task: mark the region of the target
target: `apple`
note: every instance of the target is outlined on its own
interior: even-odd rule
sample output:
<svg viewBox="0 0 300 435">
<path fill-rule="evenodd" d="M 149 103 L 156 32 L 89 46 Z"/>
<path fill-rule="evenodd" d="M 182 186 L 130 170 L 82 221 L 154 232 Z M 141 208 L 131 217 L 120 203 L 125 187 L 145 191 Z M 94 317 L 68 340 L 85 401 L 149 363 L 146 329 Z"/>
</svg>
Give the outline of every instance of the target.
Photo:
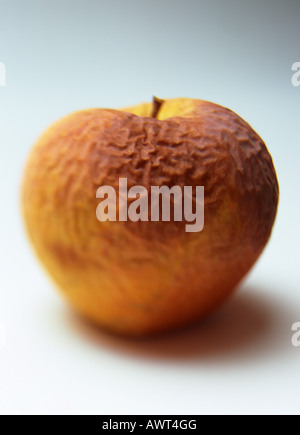
<svg viewBox="0 0 300 435">
<path fill-rule="evenodd" d="M 276 213 L 278 200 L 278 185 L 272 159 L 263 141 L 247 123 L 231 110 L 210 102 L 185 98 L 162 100 L 156 99 L 152 102 L 118 110 L 108 109 L 89 109 L 70 114 L 49 127 L 37 141 L 29 156 L 22 181 L 22 213 L 29 238 L 41 262 L 68 302 L 82 315 L 110 331 L 133 336 L 143 336 L 170 330 L 191 323 L 211 313 L 229 296 L 258 259 L 270 236 Z M 128 190 L 137 185 L 150 195 L 152 187 L 180 187 L 182 193 L 188 185 L 194 193 L 199 185 L 204 188 L 204 225 L 201 231 L 185 232 L 186 220 L 168 219 L 100 219 L 97 210 L 102 200 L 96 193 L 101 186 L 109 186 L 117 192 L 120 180 L 126 180 Z M 138 195 L 134 198 L 127 197 L 129 203 L 137 199 Z"/>
</svg>

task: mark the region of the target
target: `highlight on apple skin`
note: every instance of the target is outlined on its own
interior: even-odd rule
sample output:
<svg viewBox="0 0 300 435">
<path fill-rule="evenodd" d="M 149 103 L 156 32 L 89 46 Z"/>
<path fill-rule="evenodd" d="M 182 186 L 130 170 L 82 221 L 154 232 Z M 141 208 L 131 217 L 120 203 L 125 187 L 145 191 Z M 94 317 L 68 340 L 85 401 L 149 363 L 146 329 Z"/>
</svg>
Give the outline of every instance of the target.
<svg viewBox="0 0 300 435">
<path fill-rule="evenodd" d="M 144 336 L 178 328 L 206 316 L 217 308 L 232 292 L 258 259 L 270 236 L 276 213 L 278 200 L 278 185 L 272 159 L 263 141 L 247 123 L 231 110 L 207 101 L 183 98 L 160 100 L 118 110 L 108 109 L 92 109 L 79 111 L 62 118 L 47 129 L 38 140 L 30 153 L 22 179 L 22 211 L 28 236 L 38 257 L 66 300 L 82 315 L 106 329 L 117 333 L 134 336 Z M 150 193 L 151 186 L 193 186 L 204 186 L 204 205 L 205 223 L 202 232 L 185 232 L 185 221 L 99 221 L 95 215 L 99 201 L 95 194 L 100 186 L 111 186 L 117 190 L 120 177 L 128 180 L 128 188 L 141 185 Z"/>
</svg>

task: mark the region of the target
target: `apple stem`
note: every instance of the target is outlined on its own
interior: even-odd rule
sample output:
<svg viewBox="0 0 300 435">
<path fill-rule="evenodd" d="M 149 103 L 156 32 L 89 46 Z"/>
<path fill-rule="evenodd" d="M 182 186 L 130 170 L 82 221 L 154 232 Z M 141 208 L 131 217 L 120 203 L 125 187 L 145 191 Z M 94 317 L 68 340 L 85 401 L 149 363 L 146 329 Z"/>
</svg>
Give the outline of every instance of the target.
<svg viewBox="0 0 300 435">
<path fill-rule="evenodd" d="M 165 100 L 158 98 L 155 96 L 153 96 L 153 108 L 151 116 L 153 118 L 157 118 L 158 113 L 161 107 Z"/>
</svg>

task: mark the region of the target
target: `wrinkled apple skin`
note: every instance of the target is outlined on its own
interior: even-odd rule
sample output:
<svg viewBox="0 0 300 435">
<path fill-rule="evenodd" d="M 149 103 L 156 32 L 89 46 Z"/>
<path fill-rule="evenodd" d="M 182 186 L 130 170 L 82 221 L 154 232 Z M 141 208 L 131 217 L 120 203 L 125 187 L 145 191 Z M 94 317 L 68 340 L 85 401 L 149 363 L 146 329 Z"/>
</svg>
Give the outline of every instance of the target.
<svg viewBox="0 0 300 435">
<path fill-rule="evenodd" d="M 268 241 L 275 218 L 278 200 L 278 185 L 271 157 L 263 141 L 247 123 L 229 109 L 202 100 L 174 99 L 163 102 L 156 118 L 151 118 L 152 103 L 119 110 L 105 109 L 91 109 L 74 113 L 53 124 L 38 140 L 30 154 L 22 181 L 22 210 L 29 238 L 39 258 L 67 300 L 84 316 L 111 331 L 134 336 L 142 336 L 169 330 L 192 322 L 208 314 L 227 298 L 256 261 Z M 153 185 L 205 186 L 205 222 L 203 231 L 196 233 L 185 233 L 185 222 L 99 222 L 96 217 L 97 200 L 96 193 L 99 186 L 108 185 L 118 188 L 118 179 L 128 178 L 128 186 L 141 185 L 149 189 Z"/>
</svg>

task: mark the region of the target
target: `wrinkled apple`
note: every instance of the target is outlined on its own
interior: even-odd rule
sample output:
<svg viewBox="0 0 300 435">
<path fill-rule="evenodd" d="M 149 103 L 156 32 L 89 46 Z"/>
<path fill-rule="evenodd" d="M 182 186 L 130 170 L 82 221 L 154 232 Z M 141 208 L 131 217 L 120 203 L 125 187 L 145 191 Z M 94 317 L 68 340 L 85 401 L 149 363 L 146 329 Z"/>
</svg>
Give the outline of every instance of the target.
<svg viewBox="0 0 300 435">
<path fill-rule="evenodd" d="M 76 112 L 56 122 L 40 137 L 29 156 L 22 183 L 22 205 L 24 218 L 29 237 L 41 261 L 66 298 L 80 313 L 105 328 L 123 334 L 140 336 L 172 329 L 189 323 L 211 312 L 225 300 L 257 260 L 269 238 L 275 217 L 278 199 L 278 185 L 271 157 L 263 141 L 248 124 L 231 110 L 206 101 L 189 99 L 158 100 L 122 110 L 93 109 Z M 185 232 L 185 220 L 121 220 L 97 219 L 96 211 L 99 203 L 96 193 L 101 186 L 110 186 L 117 191 L 120 179 L 127 179 L 128 188 L 141 185 L 150 195 L 151 186 L 179 186 L 183 192 L 187 185 L 194 190 L 199 186 L 204 186 L 204 207 L 205 223 L 201 232 Z"/>
</svg>

